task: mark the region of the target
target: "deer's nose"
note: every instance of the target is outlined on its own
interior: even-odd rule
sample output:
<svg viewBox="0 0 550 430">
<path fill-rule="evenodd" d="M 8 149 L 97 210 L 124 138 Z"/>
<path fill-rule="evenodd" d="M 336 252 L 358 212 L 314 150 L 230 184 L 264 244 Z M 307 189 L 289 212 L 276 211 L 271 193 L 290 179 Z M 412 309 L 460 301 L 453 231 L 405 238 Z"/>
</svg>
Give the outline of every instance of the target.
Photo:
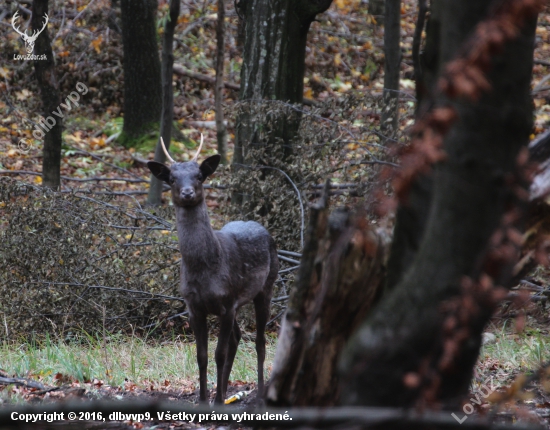
<svg viewBox="0 0 550 430">
<path fill-rule="evenodd" d="M 194 198 L 195 194 L 194 189 L 190 187 L 184 187 L 186 188 L 182 188 L 180 192 L 180 195 L 183 200 L 189 200 Z"/>
</svg>

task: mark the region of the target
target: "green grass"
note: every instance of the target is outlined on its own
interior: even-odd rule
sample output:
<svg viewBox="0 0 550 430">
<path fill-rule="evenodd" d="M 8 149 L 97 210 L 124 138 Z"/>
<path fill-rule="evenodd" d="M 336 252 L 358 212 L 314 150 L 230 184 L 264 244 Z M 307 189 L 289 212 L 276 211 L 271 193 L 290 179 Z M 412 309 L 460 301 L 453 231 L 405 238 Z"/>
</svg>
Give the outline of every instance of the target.
<svg viewBox="0 0 550 430">
<path fill-rule="evenodd" d="M 61 374 L 67 379 L 83 382 L 96 378 L 111 386 L 123 386 L 127 380 L 141 386 L 148 386 L 152 383 L 164 383 L 167 379 L 174 388 L 195 383 L 198 387 L 198 368 L 196 362 L 195 343 L 179 342 L 150 343 L 136 337 L 109 337 L 105 342 L 99 338 L 84 335 L 70 342 L 52 342 L 48 338 L 40 342 L 26 342 L 18 344 L 0 344 L 0 368 L 9 374 L 24 377 L 39 378 L 44 384 L 53 385 L 56 381 L 56 374 Z M 234 364 L 230 379 L 256 383 L 257 376 L 255 347 L 253 343 L 241 341 Z M 215 384 L 216 372 L 213 356 L 217 340 L 211 340 L 209 344 L 209 357 L 208 376 L 209 386 Z M 268 339 L 265 368 L 269 371 L 275 351 L 275 341 Z"/>
<path fill-rule="evenodd" d="M 550 360 L 550 338 L 547 333 L 546 329 L 534 327 L 526 328 L 522 333 L 516 333 L 514 328 L 505 324 L 501 327 L 497 328 L 491 327 L 488 331 L 492 332 L 496 337 L 496 342 L 484 346 L 481 351 L 477 368 L 480 376 L 486 376 L 492 371 L 498 370 L 499 373 L 508 377 L 514 376 L 519 373 L 527 372 L 538 369 L 540 365 Z"/>
</svg>

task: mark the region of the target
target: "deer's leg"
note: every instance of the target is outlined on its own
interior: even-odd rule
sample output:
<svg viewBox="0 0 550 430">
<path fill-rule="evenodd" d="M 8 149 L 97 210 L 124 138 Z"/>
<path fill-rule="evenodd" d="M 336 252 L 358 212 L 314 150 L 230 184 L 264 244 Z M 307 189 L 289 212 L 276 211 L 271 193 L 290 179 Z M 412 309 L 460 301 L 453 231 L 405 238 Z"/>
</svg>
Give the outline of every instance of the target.
<svg viewBox="0 0 550 430">
<path fill-rule="evenodd" d="M 199 371 L 200 394 L 199 399 L 200 403 L 208 403 L 207 390 L 207 375 L 208 353 L 208 343 L 207 320 L 205 314 L 190 313 L 190 321 L 195 335 L 197 355 L 197 360 Z"/>
<path fill-rule="evenodd" d="M 235 317 L 235 309 L 226 309 L 226 313 L 220 317 L 220 330 L 217 347 L 215 353 L 215 359 L 217 367 L 217 386 L 215 404 L 222 404 L 224 403 L 227 386 L 227 379 L 224 378 L 224 368 L 228 354 L 229 345 L 233 336 L 233 324 Z"/>
<path fill-rule="evenodd" d="M 225 383 L 226 389 L 232 368 L 232 367 L 241 337 L 241 332 L 236 320 L 235 318 L 233 325 L 233 330 L 228 349 L 227 357 L 225 363 L 223 373 L 223 379 Z"/>
<path fill-rule="evenodd" d="M 265 349 L 265 331 L 267 322 L 269 315 L 270 300 L 263 292 L 254 297 L 254 304 L 255 308 L 257 332 L 256 337 L 256 345 L 258 369 L 258 397 L 263 397 L 264 391 L 264 371 Z"/>
</svg>

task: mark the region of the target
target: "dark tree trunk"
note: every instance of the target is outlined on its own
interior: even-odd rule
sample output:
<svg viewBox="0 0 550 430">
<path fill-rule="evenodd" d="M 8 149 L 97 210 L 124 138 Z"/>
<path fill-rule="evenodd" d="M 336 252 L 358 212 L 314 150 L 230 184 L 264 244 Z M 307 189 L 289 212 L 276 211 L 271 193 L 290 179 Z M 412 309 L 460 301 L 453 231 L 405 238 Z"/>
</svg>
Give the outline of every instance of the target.
<svg viewBox="0 0 550 430">
<path fill-rule="evenodd" d="M 161 67 L 158 52 L 156 26 L 157 0 L 121 0 L 121 13 L 124 55 L 123 61 L 124 77 L 124 108 L 123 143 L 130 145 L 132 141 L 149 131 L 158 129 L 162 106 Z"/>
<path fill-rule="evenodd" d="M 385 8 L 385 0 L 369 0 L 369 8 L 368 10 L 371 15 L 375 16 L 376 19 L 378 24 L 383 24 L 384 22 Z"/>
<path fill-rule="evenodd" d="M 301 103 L 303 99 L 303 82 L 305 66 L 305 51 L 308 31 L 311 23 L 317 14 L 323 12 L 329 7 L 332 0 L 316 2 L 309 0 L 292 1 L 288 0 L 243 0 L 245 5 L 240 6 L 245 18 L 245 40 L 243 64 L 241 74 L 241 83 L 240 100 L 254 101 L 269 100 L 278 100 L 291 103 Z M 243 164 L 246 159 L 245 147 L 255 138 L 255 134 L 260 124 L 255 123 L 249 114 L 243 113 L 237 120 L 237 129 L 234 162 Z M 292 115 L 289 120 L 284 114 L 275 122 L 275 128 L 270 135 L 270 141 L 285 146 L 284 153 L 289 154 L 291 141 L 296 134 L 299 124 L 299 115 Z"/>
<path fill-rule="evenodd" d="M 385 8 L 384 31 L 384 48 L 385 54 L 384 73 L 383 109 L 381 117 L 381 132 L 389 138 L 393 138 L 398 128 L 399 112 L 398 106 L 399 100 L 400 65 L 401 61 L 400 38 L 401 0 L 386 0 Z"/>
<path fill-rule="evenodd" d="M 364 216 L 341 209 L 335 211 L 329 216 L 327 203 L 328 187 L 325 187 L 324 196 L 311 208 L 310 221 L 297 282 L 290 295 L 288 309 L 284 316 L 266 400 L 273 405 L 316 406 L 328 406 L 337 404 L 340 395 L 337 366 L 341 351 L 352 333 L 374 303 L 380 288 L 384 273 L 385 238 L 371 230 Z"/>
<path fill-rule="evenodd" d="M 438 103 L 452 106 L 459 117 L 443 141 L 447 159 L 436 167 L 434 173 L 432 202 L 423 238 L 414 259 L 400 281 L 381 302 L 353 338 L 345 352 L 342 367 L 345 374 L 344 399 L 345 404 L 397 406 L 410 406 L 420 402 L 437 402 L 448 407 L 457 406 L 462 396 L 466 395 L 481 343 L 481 333 L 491 314 L 497 293 L 490 288 L 465 290 L 464 276 L 477 281 L 483 273 L 482 265 L 487 255 L 489 238 L 499 226 L 511 193 L 507 180 L 514 170 L 519 149 L 527 143 L 532 124 L 532 108 L 530 88 L 536 20 L 532 17 L 525 21 L 520 35 L 505 42 L 501 51 L 492 58 L 487 78 L 491 85 L 476 101 L 439 98 Z M 491 0 L 471 0 L 459 2 L 441 0 L 431 2 L 440 8 L 438 55 L 441 66 L 459 53 L 459 49 L 476 24 L 490 16 Z M 506 280 L 505 274 L 490 274 L 501 286 Z M 487 302 L 478 300 L 485 293 Z"/>
<path fill-rule="evenodd" d="M 224 115 L 222 103 L 223 99 L 224 81 L 223 83 L 224 69 L 225 37 L 225 9 L 224 0 L 218 0 L 217 4 L 218 14 L 216 28 L 217 47 L 216 54 L 216 72 L 215 95 L 215 113 L 217 136 L 218 152 L 221 158 L 221 164 L 227 164 L 227 132 L 224 120 Z"/>
<path fill-rule="evenodd" d="M 47 28 L 45 27 L 38 37 L 35 43 L 34 54 L 40 57 L 45 54 L 46 60 L 34 60 L 34 64 L 35 72 L 40 90 L 43 106 L 43 111 L 49 130 L 45 133 L 44 140 L 43 163 L 42 170 L 43 186 L 47 187 L 56 188 L 60 187 L 60 169 L 62 138 L 62 119 L 57 116 L 53 116 L 52 112 L 57 110 L 60 104 L 59 86 L 55 74 L 55 64 L 49 36 Z M 33 12 L 31 21 L 32 31 L 39 31 L 43 27 L 45 16 L 48 12 L 48 0 L 37 0 L 33 2 Z"/>
<path fill-rule="evenodd" d="M 173 122 L 173 88 L 172 83 L 174 58 L 173 53 L 173 45 L 174 33 L 180 11 L 180 4 L 179 0 L 170 0 L 169 20 L 166 23 L 163 41 L 162 62 L 162 91 L 163 99 L 161 121 L 161 135 L 168 150 L 170 145 Z M 161 196 L 164 183 L 152 175 L 147 203 L 153 205 L 159 205 L 161 202 Z M 154 160 L 161 163 L 165 162 L 166 158 L 159 141 L 156 147 Z"/>
<path fill-rule="evenodd" d="M 407 199 L 401 202 L 396 213 L 396 224 L 394 230 L 394 238 L 391 245 L 385 289 L 386 293 L 393 288 L 400 280 L 414 259 L 422 240 L 431 205 L 433 176 L 431 172 L 416 179 L 412 185 Z M 435 102 L 434 98 L 435 88 L 442 64 L 440 53 L 440 11 L 442 7 L 441 2 L 431 2 L 431 9 L 430 20 L 428 24 L 426 44 L 422 61 L 420 56 L 415 64 L 415 70 L 417 101 L 416 112 L 418 116 L 431 110 Z M 416 28 L 415 33 L 416 41 L 419 50 L 421 28 Z M 425 0 L 420 0 L 419 7 L 419 14 L 422 14 L 425 4 Z M 423 23 L 420 15 L 416 24 L 423 28 Z"/>
</svg>

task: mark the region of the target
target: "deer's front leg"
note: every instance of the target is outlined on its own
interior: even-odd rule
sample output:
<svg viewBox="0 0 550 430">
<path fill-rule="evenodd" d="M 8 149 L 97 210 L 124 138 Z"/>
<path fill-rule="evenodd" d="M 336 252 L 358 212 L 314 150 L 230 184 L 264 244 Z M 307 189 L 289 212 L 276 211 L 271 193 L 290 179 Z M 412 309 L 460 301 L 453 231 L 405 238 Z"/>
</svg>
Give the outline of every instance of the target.
<svg viewBox="0 0 550 430">
<path fill-rule="evenodd" d="M 205 314 L 192 312 L 190 310 L 190 320 L 195 336 L 196 341 L 197 359 L 199 370 L 200 398 L 199 396 L 200 403 L 208 403 L 207 390 L 207 375 L 208 353 L 208 343 L 207 320 Z"/>
<path fill-rule="evenodd" d="M 232 308 L 227 309 L 224 315 L 220 316 L 220 330 L 217 347 L 215 353 L 215 358 L 217 369 L 217 386 L 215 404 L 224 404 L 229 374 L 226 378 L 224 374 L 224 369 L 227 358 L 229 344 L 232 340 L 234 319 L 235 319 L 235 310 Z"/>
</svg>

